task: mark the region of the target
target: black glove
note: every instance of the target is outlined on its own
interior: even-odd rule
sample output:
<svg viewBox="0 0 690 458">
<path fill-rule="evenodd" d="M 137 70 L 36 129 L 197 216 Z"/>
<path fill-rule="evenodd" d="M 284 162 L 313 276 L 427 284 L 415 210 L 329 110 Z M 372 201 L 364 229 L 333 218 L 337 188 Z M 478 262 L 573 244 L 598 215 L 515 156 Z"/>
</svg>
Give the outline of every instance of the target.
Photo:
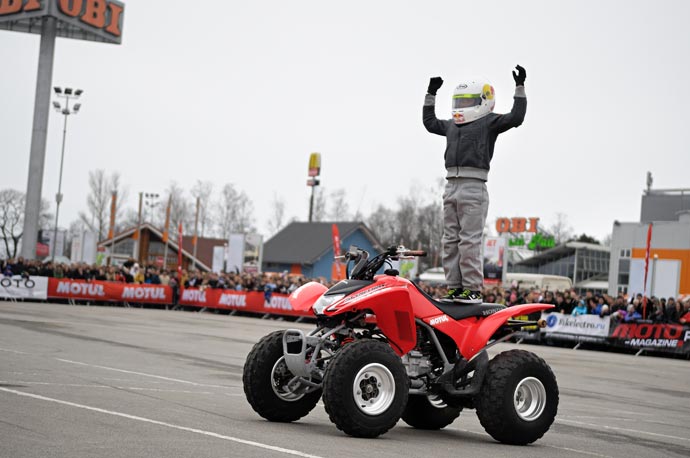
<svg viewBox="0 0 690 458">
<path fill-rule="evenodd" d="M 443 79 L 440 77 L 431 77 L 430 80 L 428 88 L 428 93 L 435 96 L 437 92 L 437 90 L 441 87 L 443 83 Z"/>
<path fill-rule="evenodd" d="M 524 86 L 524 84 L 526 77 L 526 72 L 524 68 L 517 64 L 516 68 L 517 72 L 514 71 L 512 72 L 514 80 L 515 80 L 516 86 Z"/>
</svg>

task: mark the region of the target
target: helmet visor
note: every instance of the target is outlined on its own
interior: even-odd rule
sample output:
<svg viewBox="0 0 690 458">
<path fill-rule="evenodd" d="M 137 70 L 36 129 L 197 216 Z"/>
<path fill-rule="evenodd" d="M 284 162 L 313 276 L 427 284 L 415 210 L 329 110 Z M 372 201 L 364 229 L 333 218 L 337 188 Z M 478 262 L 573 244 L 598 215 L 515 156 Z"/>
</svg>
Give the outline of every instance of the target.
<svg viewBox="0 0 690 458">
<path fill-rule="evenodd" d="M 459 109 L 468 108 L 481 105 L 482 100 L 480 94 L 457 94 L 453 96 L 453 109 Z"/>
</svg>

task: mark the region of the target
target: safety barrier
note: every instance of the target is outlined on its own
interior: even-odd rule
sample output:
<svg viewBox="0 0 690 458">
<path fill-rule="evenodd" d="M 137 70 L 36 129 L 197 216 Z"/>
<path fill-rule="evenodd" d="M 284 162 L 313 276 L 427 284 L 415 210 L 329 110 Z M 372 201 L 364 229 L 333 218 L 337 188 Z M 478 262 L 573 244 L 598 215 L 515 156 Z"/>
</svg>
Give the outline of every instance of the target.
<svg viewBox="0 0 690 458">
<path fill-rule="evenodd" d="M 568 341 L 580 343 L 593 343 L 632 350 L 684 354 L 690 355 L 690 325 L 636 321 L 625 322 L 614 319 L 609 316 L 600 317 L 596 315 L 583 315 L 575 316 L 558 313 L 543 313 L 542 317 L 546 322 L 546 327 L 542 329 L 541 336 L 547 340 L 562 341 Z"/>
<path fill-rule="evenodd" d="M 293 316 L 314 317 L 311 312 L 300 312 L 293 310 L 287 295 L 276 293 L 267 294 L 260 292 L 244 292 L 232 290 L 204 289 L 187 288 L 183 290 L 179 301 L 180 305 L 214 309 L 235 310 L 263 314 L 271 314 Z"/>
</svg>

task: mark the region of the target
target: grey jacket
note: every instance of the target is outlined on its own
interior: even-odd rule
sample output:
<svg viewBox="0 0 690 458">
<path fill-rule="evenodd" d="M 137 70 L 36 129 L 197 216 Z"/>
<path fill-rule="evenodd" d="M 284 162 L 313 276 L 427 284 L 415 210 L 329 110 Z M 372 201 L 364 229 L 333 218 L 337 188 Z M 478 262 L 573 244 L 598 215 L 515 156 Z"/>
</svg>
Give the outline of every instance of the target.
<svg viewBox="0 0 690 458">
<path fill-rule="evenodd" d="M 510 113 L 502 114 L 490 113 L 482 118 L 465 124 L 456 125 L 452 120 L 440 120 L 435 117 L 435 95 L 426 94 L 423 110 L 423 122 L 425 127 L 429 132 L 446 137 L 447 144 L 444 156 L 447 173 L 446 178 L 459 177 L 475 178 L 487 181 L 491 161 L 497 136 L 511 128 L 520 126 L 524 120 L 527 102 L 524 87 L 519 85 L 515 91 L 513 106 Z"/>
</svg>

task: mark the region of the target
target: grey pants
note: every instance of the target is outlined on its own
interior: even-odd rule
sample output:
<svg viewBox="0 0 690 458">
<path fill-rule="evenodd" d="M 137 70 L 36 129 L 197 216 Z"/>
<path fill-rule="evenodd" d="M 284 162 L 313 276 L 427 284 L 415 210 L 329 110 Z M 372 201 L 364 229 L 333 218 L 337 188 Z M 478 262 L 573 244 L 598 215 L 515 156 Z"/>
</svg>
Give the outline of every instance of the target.
<svg viewBox="0 0 690 458">
<path fill-rule="evenodd" d="M 442 241 L 443 249 L 443 264 L 446 280 L 450 288 L 465 288 L 475 291 L 481 291 L 483 284 L 483 271 L 481 253 L 482 236 L 488 210 L 489 198 L 485 182 L 476 178 L 448 178 L 443 196 L 444 228 Z"/>
</svg>

